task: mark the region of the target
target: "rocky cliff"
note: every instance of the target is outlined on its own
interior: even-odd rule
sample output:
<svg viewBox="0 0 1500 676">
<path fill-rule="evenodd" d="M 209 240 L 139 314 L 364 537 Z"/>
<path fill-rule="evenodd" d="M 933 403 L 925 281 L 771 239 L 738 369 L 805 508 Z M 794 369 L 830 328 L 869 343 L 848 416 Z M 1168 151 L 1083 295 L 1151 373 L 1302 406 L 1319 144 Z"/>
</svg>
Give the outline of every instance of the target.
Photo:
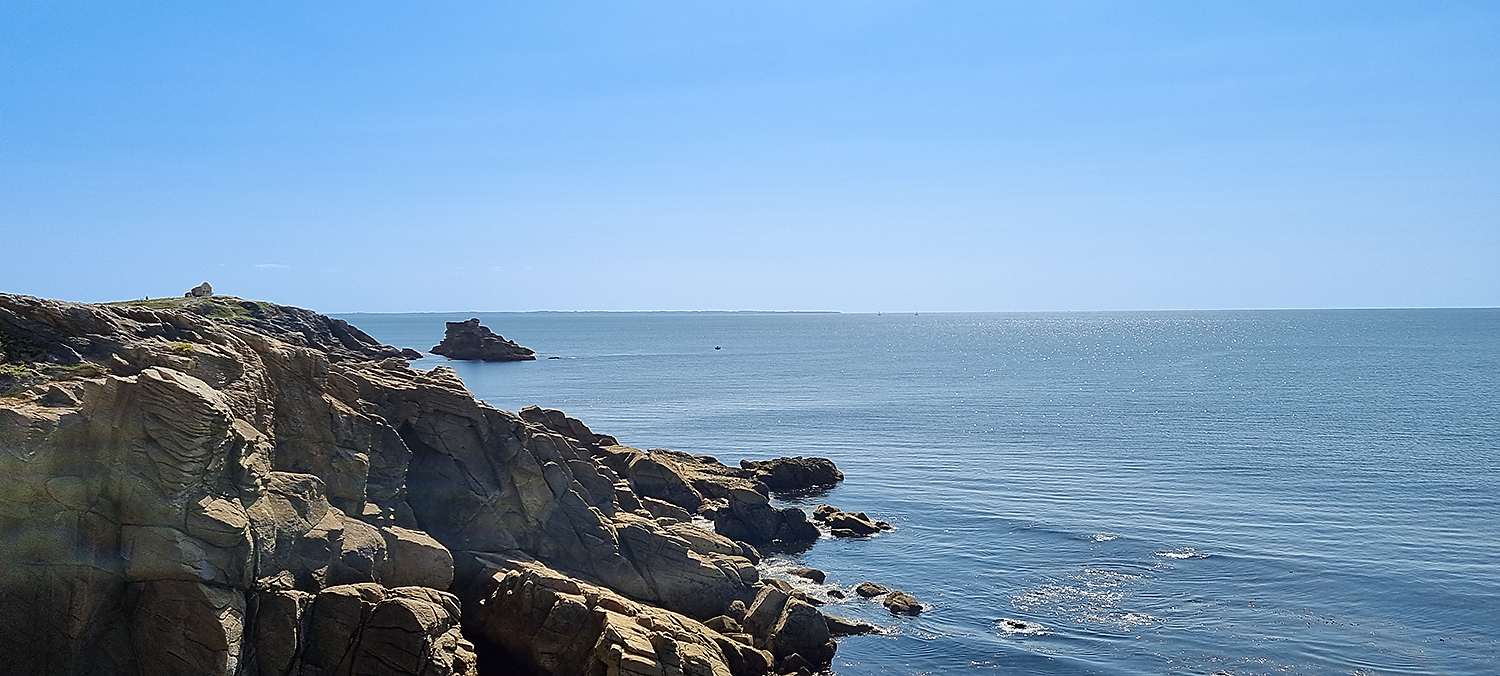
<svg viewBox="0 0 1500 676">
<path fill-rule="evenodd" d="M 0 293 L 0 662 L 9 673 L 137 675 L 530 674 L 689 674 L 743 676 L 827 664 L 835 649 L 824 616 L 784 582 L 759 578 L 757 546 L 794 546 L 818 535 L 801 510 L 770 507 L 764 469 L 727 467 L 708 457 L 627 448 L 554 410 L 501 411 L 474 399 L 451 369 L 412 370 L 400 355 L 344 322 L 298 309 L 219 296 L 105 305 L 74 304 Z"/>
</svg>

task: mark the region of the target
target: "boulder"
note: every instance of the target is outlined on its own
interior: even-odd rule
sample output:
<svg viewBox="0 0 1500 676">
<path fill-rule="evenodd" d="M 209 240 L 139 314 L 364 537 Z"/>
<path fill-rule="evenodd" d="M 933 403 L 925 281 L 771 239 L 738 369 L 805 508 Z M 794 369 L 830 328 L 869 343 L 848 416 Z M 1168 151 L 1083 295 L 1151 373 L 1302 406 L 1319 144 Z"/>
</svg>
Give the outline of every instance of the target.
<svg viewBox="0 0 1500 676">
<path fill-rule="evenodd" d="M 789 591 L 775 584 L 767 584 L 760 591 L 753 603 L 749 605 L 744 618 L 744 624 L 748 633 L 759 636 L 767 636 L 780 619 L 790 595 Z"/>
<path fill-rule="evenodd" d="M 423 531 L 393 526 L 380 528 L 388 553 L 387 565 L 381 572 L 380 579 L 383 584 L 394 587 L 418 586 L 447 591 L 454 577 L 453 557 L 447 548 Z"/>
<path fill-rule="evenodd" d="M 783 660 L 795 654 L 815 665 L 828 664 L 835 654 L 836 646 L 830 635 L 826 618 L 818 609 L 798 599 L 793 598 L 786 601 L 784 609 L 766 641 L 768 649 L 777 659 Z"/>
<path fill-rule="evenodd" d="M 743 627 L 733 618 L 726 615 L 720 615 L 704 622 L 705 626 L 726 635 L 744 633 Z"/>
<path fill-rule="evenodd" d="M 715 530 L 725 537 L 775 549 L 793 550 L 805 548 L 817 540 L 819 534 L 817 529 L 807 518 L 806 513 L 797 507 L 777 508 L 770 505 L 768 496 L 747 488 L 736 488 L 730 491 L 727 509 L 717 511 L 714 515 Z"/>
<path fill-rule="evenodd" d="M 453 595 L 422 587 L 385 588 L 374 583 L 330 587 L 312 599 L 310 606 L 301 610 L 305 618 L 279 616 L 278 630 L 265 638 L 300 641 L 291 645 L 268 642 L 275 655 L 299 655 L 288 673 L 315 676 L 341 674 L 444 674 L 476 676 L 477 664 L 474 647 L 459 631 L 460 604 Z M 284 612 L 297 611 L 291 603 L 282 601 Z M 277 664 L 284 663 L 285 657 L 278 657 Z"/>
<path fill-rule="evenodd" d="M 431 353 L 446 356 L 451 359 L 499 362 L 535 360 L 535 352 L 506 339 L 480 324 L 478 317 L 462 322 L 448 322 L 445 337 L 440 344 L 430 349 Z"/>
<path fill-rule="evenodd" d="M 183 295 L 186 297 L 191 298 L 196 297 L 209 297 L 214 295 L 211 285 L 207 282 L 203 282 L 203 283 L 191 289 Z"/>
<path fill-rule="evenodd" d="M 893 615 L 919 615 L 923 610 L 923 606 L 913 596 L 898 590 L 893 590 L 886 595 L 882 603 Z"/>
<path fill-rule="evenodd" d="M 889 593 L 890 589 L 872 582 L 866 581 L 856 586 L 855 593 L 864 598 L 871 598 Z"/>
</svg>

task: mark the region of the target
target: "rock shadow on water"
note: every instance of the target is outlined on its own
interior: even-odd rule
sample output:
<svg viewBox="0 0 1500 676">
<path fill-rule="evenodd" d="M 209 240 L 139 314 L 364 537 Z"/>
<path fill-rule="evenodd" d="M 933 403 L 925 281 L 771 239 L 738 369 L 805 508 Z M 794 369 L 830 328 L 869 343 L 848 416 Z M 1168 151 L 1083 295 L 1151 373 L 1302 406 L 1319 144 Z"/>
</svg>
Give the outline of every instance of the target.
<svg viewBox="0 0 1500 676">
<path fill-rule="evenodd" d="M 831 494 L 837 486 L 833 485 L 823 485 L 786 490 L 778 490 L 772 489 L 771 493 L 777 500 L 792 506 L 803 506 L 820 503 Z"/>
</svg>

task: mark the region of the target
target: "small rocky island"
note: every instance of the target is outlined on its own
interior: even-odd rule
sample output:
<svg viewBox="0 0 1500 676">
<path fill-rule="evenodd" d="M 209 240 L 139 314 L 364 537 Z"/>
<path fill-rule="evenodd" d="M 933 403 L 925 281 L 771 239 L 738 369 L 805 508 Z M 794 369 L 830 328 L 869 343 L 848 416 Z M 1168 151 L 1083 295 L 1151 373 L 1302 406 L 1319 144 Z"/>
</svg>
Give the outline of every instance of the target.
<svg viewBox="0 0 1500 676">
<path fill-rule="evenodd" d="M 535 352 L 492 332 L 489 328 L 482 326 L 478 317 L 461 322 L 447 322 L 446 327 L 446 336 L 440 344 L 432 348 L 429 352 L 458 360 L 472 360 L 496 362 L 535 360 Z"/>
<path fill-rule="evenodd" d="M 753 676 L 826 670 L 837 648 L 833 638 L 874 628 L 823 614 L 818 599 L 756 568 L 762 551 L 809 547 L 821 532 L 801 509 L 770 504 L 770 486 L 793 491 L 843 478 L 827 459 L 793 458 L 730 467 L 709 456 L 626 447 L 558 411 L 534 408 L 508 413 L 475 399 L 452 369 L 413 370 L 399 352 L 345 323 L 307 310 L 219 295 L 84 305 L 0 293 L 0 608 L 0 663 L 8 674 L 154 676 L 480 675 L 484 674 Z"/>
</svg>

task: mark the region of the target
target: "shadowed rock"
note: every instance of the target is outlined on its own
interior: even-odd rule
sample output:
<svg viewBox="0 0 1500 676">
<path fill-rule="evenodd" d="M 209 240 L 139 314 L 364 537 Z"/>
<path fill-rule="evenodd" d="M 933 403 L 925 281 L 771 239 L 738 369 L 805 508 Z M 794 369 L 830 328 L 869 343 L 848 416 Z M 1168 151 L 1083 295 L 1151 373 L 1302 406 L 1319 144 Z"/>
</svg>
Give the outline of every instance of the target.
<svg viewBox="0 0 1500 676">
<path fill-rule="evenodd" d="M 830 459 L 825 458 L 796 456 L 763 461 L 742 460 L 739 466 L 754 473 L 754 478 L 767 486 L 770 490 L 778 492 L 795 492 L 824 487 L 831 487 L 844 479 L 843 474 Z"/>
</svg>

